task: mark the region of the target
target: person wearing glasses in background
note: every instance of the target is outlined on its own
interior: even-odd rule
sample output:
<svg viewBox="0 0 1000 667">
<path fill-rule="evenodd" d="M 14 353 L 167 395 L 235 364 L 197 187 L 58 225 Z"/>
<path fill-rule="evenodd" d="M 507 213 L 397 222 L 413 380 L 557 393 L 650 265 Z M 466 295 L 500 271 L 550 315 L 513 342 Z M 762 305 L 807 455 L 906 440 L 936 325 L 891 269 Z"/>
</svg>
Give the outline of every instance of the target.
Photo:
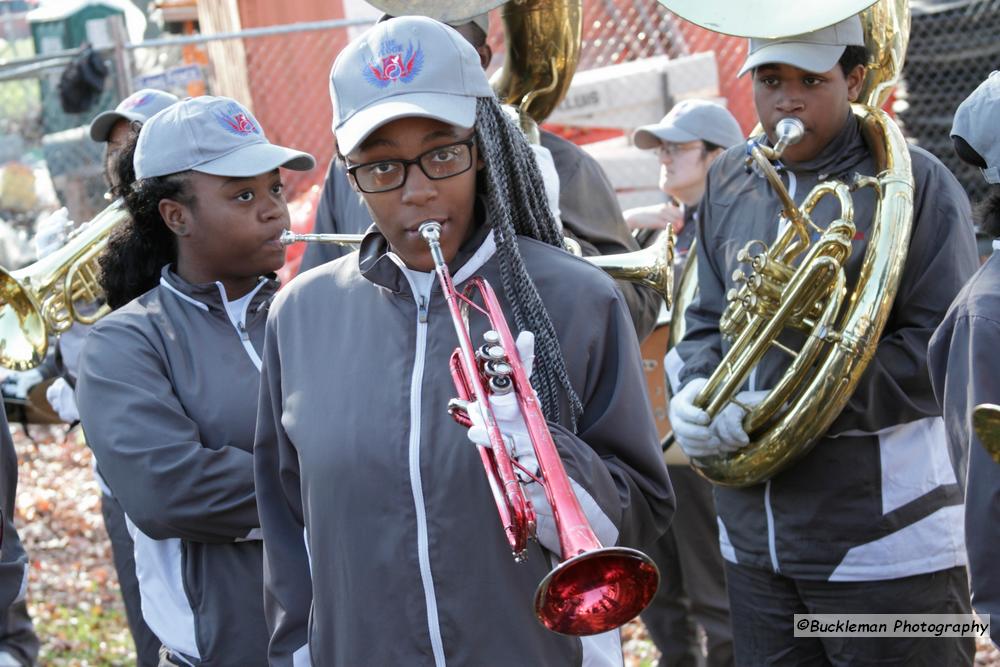
<svg viewBox="0 0 1000 667">
<path fill-rule="evenodd" d="M 331 89 L 337 145 L 351 183 L 370 209 L 375 223 L 356 252 L 303 273 L 276 297 L 268 320 L 254 456 L 258 501 L 266 555 L 265 587 L 272 667 L 300 665 L 622 665 L 621 639 L 617 630 L 579 639 L 546 630 L 533 613 L 532 596 L 560 549 L 544 492 L 527 476 L 523 485 L 539 516 L 538 542 L 528 542 L 526 562 L 516 563 L 503 531 L 476 444 L 484 444 L 482 418 L 476 403 L 468 407 L 475 429 L 456 425 L 445 408 L 456 392 L 448 367 L 458 339 L 427 246 L 418 229 L 428 219 L 441 223 L 441 249 L 459 291 L 474 274 L 492 283 L 535 387 L 555 445 L 580 504 L 602 544 L 642 547 L 662 535 L 673 509 L 673 499 L 644 388 L 638 345 L 621 292 L 604 272 L 565 251 L 531 148 L 491 90 L 475 49 L 454 29 L 425 17 L 400 17 L 377 24 L 346 47 L 332 66 Z M 490 399 L 514 458 L 529 471 L 538 467 L 513 393 Z M 478 343 L 487 326 L 483 317 L 470 315 L 471 337 Z M 329 341 L 318 355 L 312 341 Z"/>
<path fill-rule="evenodd" d="M 700 664 L 704 660 L 696 625 L 703 629 L 707 638 L 707 664 L 711 667 L 721 667 L 733 664 L 733 646 L 723 562 L 720 550 L 712 486 L 687 464 L 667 466 L 677 499 L 677 511 L 668 531 L 648 552 L 660 568 L 662 577 L 660 589 L 642 616 L 650 635 L 661 652 L 660 667 L 684 667 Z M 643 246 L 669 227 L 676 234 L 675 253 L 675 287 L 696 234 L 698 206 L 704 194 L 709 167 L 726 149 L 743 143 L 744 137 L 737 121 L 726 108 L 713 102 L 702 100 L 686 100 L 675 105 L 659 123 L 638 128 L 632 136 L 636 148 L 655 151 L 660 161 L 658 188 L 669 198 L 667 202 L 625 210 L 625 219 L 631 228 L 640 230 L 640 242 Z M 676 386 L 677 364 L 666 363 L 667 369 L 674 368 L 671 386 Z"/>
<path fill-rule="evenodd" d="M 556 201 L 550 202 L 564 234 L 578 241 L 585 256 L 618 254 L 638 250 L 639 246 L 625 225 L 614 188 L 598 162 L 580 147 L 539 127 L 541 146 L 532 146 L 544 176 L 548 196 Z M 315 233 L 363 233 L 371 226 L 372 218 L 362 199 L 349 185 L 342 162 L 334 158 L 331 162 L 317 211 L 314 229 Z M 654 328 L 662 300 L 653 290 L 629 281 L 615 281 L 624 296 L 639 340 L 643 340 Z M 425 14 L 430 18 L 444 22 L 454 28 L 476 49 L 481 67 L 485 70 L 492 60 L 493 52 L 487 41 L 489 30 L 489 14 L 469 15 L 457 10 L 449 13 Z M 350 249 L 330 244 L 314 244 L 307 248 L 302 258 L 301 272 L 346 254 Z M 390 16 L 384 14 L 380 20 L 390 20 Z"/>
</svg>

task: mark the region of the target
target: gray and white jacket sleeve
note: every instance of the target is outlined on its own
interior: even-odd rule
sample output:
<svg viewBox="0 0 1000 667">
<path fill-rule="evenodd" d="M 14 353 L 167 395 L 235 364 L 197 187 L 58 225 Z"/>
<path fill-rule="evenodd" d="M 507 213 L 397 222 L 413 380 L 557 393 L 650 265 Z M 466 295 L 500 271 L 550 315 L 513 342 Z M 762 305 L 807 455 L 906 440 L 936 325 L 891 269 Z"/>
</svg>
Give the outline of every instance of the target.
<svg viewBox="0 0 1000 667">
<path fill-rule="evenodd" d="M 198 425 L 186 414 L 172 387 L 169 373 L 153 344 L 139 330 L 117 321 L 103 321 L 90 334 L 81 355 L 77 400 L 86 438 L 110 487 L 133 523 L 146 535 L 154 539 L 177 538 L 206 543 L 223 543 L 241 540 L 259 525 L 254 491 L 252 453 L 236 446 L 211 449 L 202 444 Z"/>
<path fill-rule="evenodd" d="M 268 652 L 269 663 L 275 667 L 290 667 L 308 664 L 308 622 L 312 599 L 312 586 L 310 564 L 306 545 L 298 457 L 281 423 L 282 408 L 281 367 L 277 344 L 277 321 L 269 316 L 264 347 L 259 407 L 254 452 L 256 491 L 261 499 L 260 518 L 264 541 L 264 588 L 266 621 L 271 635 Z"/>
<path fill-rule="evenodd" d="M 590 358 L 584 388 L 579 394 L 585 410 L 575 435 L 562 425 L 549 423 L 550 431 L 582 507 L 597 535 L 605 546 L 615 544 L 641 549 L 657 540 L 667 528 L 676 506 L 645 395 L 638 344 L 632 332 L 632 323 L 622 296 L 617 292 L 604 304 L 594 304 L 595 321 L 604 322 L 604 334 L 593 338 L 589 349 L 573 358 Z"/>
</svg>

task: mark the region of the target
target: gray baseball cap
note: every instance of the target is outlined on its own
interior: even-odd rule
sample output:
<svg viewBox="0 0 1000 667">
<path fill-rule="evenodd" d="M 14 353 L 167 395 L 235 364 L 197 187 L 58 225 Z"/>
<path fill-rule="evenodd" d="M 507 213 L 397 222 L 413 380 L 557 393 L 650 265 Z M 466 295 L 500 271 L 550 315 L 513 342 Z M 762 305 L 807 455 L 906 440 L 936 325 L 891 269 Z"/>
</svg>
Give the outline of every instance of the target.
<svg viewBox="0 0 1000 667">
<path fill-rule="evenodd" d="M 749 39 L 748 56 L 737 76 L 741 76 L 756 67 L 766 64 L 778 63 L 791 65 L 810 72 L 821 73 L 829 71 L 836 65 L 847 46 L 861 46 L 865 45 L 862 25 L 859 15 L 855 14 L 850 17 L 833 25 L 807 33 L 774 39 L 754 38 Z"/>
<path fill-rule="evenodd" d="M 1000 183 L 1000 132 L 996 120 L 1000 113 L 1000 71 L 994 71 L 964 100 L 956 110 L 950 135 L 961 137 L 983 158 L 988 167 L 981 169 L 986 182 L 993 184 Z"/>
<path fill-rule="evenodd" d="M 178 97 L 170 93 L 154 89 L 142 89 L 130 95 L 121 102 L 114 110 L 101 113 L 92 120 L 89 131 L 92 139 L 97 142 L 106 142 L 114 125 L 121 120 L 145 122 L 149 117 L 179 101 Z"/>
<path fill-rule="evenodd" d="M 640 127 L 633 133 L 633 142 L 639 149 L 655 149 L 663 142 L 684 143 L 697 140 L 702 140 L 726 148 L 742 143 L 744 136 L 738 123 L 731 113 L 724 106 L 705 100 L 685 100 L 675 105 L 659 123 Z"/>
<path fill-rule="evenodd" d="M 440 15 L 440 16 L 428 14 L 400 14 L 404 16 L 413 15 L 423 15 L 440 21 L 455 28 L 457 28 L 468 23 L 473 23 L 482 30 L 484 34 L 489 35 L 489 12 L 469 16 L 462 14 Z M 389 13 L 383 13 L 376 22 L 382 22 L 397 17 Z"/>
<path fill-rule="evenodd" d="M 154 115 L 143 125 L 138 138 L 134 158 L 135 175 L 137 179 L 168 175 L 190 170 L 227 177 L 249 177 L 269 172 L 279 167 L 305 172 L 315 166 L 315 159 L 309 154 L 272 144 L 267 140 L 259 123 L 247 109 L 231 98 L 203 96 L 186 99 Z"/>
<path fill-rule="evenodd" d="M 477 98 L 494 96 L 476 51 L 454 28 L 423 16 L 403 16 L 377 24 L 350 43 L 337 57 L 332 67 L 330 90 L 333 112 L 333 129 L 341 154 L 348 154 L 373 132 L 386 123 L 405 117 L 426 117 L 464 128 L 472 128 L 475 122 Z"/>
</svg>

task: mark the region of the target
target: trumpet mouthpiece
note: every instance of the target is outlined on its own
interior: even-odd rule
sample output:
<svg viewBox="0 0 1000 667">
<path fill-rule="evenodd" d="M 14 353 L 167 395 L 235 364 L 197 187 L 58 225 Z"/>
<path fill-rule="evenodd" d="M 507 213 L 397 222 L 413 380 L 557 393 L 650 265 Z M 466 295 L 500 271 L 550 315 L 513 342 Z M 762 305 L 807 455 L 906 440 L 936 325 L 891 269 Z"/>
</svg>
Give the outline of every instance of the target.
<svg viewBox="0 0 1000 667">
<path fill-rule="evenodd" d="M 281 234 L 278 239 L 279 243 L 283 246 L 287 246 L 297 242 L 296 235 L 289 230 L 285 229 Z"/>
<path fill-rule="evenodd" d="M 429 220 L 421 224 L 418 229 L 419 232 L 424 239 L 429 242 L 437 242 L 440 238 L 441 224 L 433 220 Z"/>
</svg>

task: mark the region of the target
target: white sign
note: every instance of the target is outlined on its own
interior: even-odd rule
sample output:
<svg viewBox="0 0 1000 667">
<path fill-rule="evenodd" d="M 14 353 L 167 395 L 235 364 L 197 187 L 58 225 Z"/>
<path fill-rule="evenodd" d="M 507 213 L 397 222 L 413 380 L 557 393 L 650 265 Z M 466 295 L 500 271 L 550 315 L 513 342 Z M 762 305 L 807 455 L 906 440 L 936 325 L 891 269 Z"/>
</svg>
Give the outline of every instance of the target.
<svg viewBox="0 0 1000 667">
<path fill-rule="evenodd" d="M 714 53 L 708 52 L 672 59 L 666 55 L 576 73 L 565 99 L 548 118 L 547 122 L 577 127 L 618 128 L 628 130 L 659 121 L 677 101 L 690 98 L 714 99 L 719 95 L 717 66 Z"/>
</svg>

